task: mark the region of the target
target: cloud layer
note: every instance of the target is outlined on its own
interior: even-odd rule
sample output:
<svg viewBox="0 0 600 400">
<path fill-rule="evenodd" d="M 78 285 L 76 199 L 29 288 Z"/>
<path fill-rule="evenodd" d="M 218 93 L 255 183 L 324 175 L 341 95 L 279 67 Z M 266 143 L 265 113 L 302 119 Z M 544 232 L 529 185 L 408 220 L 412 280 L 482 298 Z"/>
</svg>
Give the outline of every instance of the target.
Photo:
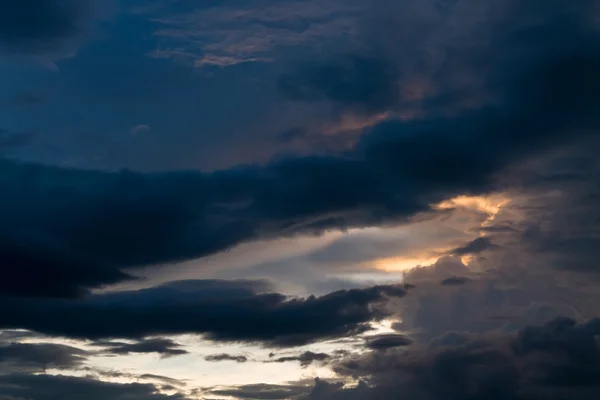
<svg viewBox="0 0 600 400">
<path fill-rule="evenodd" d="M 93 295 L 81 300 L 45 300 L 0 298 L 0 327 L 27 329 L 46 334 L 89 339 L 116 338 L 141 338 L 153 335 L 169 335 L 189 333 L 204 334 L 207 339 L 218 341 L 254 342 L 272 346 L 294 346 L 361 333 L 369 329 L 369 322 L 382 319 L 390 314 L 384 303 L 389 298 L 403 297 L 406 292 L 404 286 L 383 286 L 335 292 L 322 297 L 292 298 L 276 293 L 260 293 L 261 283 L 226 281 L 183 281 L 143 290 Z M 143 352 L 156 351 L 164 354 L 181 353 L 178 349 L 165 353 L 164 344 L 171 345 L 171 341 L 152 340 L 131 345 L 111 346 L 113 352 Z"/>
<path fill-rule="evenodd" d="M 260 166 L 247 165 L 208 174 L 189 172 L 145 174 L 127 171 L 119 173 L 83 171 L 2 162 L 0 186 L 4 194 L 0 215 L 8 238 L 24 242 L 21 246 L 27 253 L 52 250 L 52 258 L 65 257 L 64 265 L 87 264 L 85 271 L 95 271 L 91 277 L 73 267 L 76 273 L 56 274 L 56 295 L 68 295 L 128 278 L 116 269 L 152 264 L 174 262 L 208 255 L 248 241 L 300 234 L 313 234 L 328 230 L 398 223 L 417 213 L 429 211 L 432 204 L 463 193 L 479 194 L 499 188 L 497 174 L 528 157 L 551 150 L 554 146 L 588 136 L 598 128 L 597 110 L 600 105 L 600 90 L 598 32 L 581 13 L 569 13 L 557 20 L 554 8 L 549 8 L 549 18 L 513 31 L 498 43 L 499 58 L 488 85 L 497 97 L 495 104 L 449 116 L 441 115 L 424 119 L 387 121 L 375 126 L 349 153 L 336 155 L 284 157 Z M 370 69 L 359 68 L 336 83 L 326 77 L 310 81 L 312 85 L 334 85 L 319 89 L 333 100 L 377 106 L 380 88 L 387 91 L 386 84 L 369 79 Z M 523 48 L 534 49 L 536 57 L 524 58 L 515 66 L 514 52 Z M 7 285 L 19 287 L 22 278 L 15 271 L 4 274 Z M 22 254 L 23 261 L 37 271 L 41 265 Z M 557 28 L 561 33 L 561 41 L 550 40 Z M 45 207 L 34 209 L 38 198 L 44 198 Z"/>
</svg>

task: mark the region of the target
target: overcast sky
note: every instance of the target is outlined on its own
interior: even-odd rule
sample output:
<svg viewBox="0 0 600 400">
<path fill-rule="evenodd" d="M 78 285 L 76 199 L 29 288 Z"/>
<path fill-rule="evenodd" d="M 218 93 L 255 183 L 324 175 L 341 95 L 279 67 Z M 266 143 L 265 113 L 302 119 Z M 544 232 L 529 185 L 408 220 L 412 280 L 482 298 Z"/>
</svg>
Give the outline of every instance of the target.
<svg viewBox="0 0 600 400">
<path fill-rule="evenodd" d="M 600 5 L 590 0 L 0 0 L 0 400 L 394 400 L 586 400 L 600 397 L 600 109 Z"/>
</svg>

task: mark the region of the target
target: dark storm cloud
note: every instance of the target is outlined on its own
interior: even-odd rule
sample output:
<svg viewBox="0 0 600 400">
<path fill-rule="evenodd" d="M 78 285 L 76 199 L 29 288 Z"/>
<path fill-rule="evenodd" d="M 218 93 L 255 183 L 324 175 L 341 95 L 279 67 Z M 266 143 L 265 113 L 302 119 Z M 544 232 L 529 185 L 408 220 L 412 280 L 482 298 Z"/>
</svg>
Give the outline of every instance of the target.
<svg viewBox="0 0 600 400">
<path fill-rule="evenodd" d="M 117 337 L 126 338 L 140 338 L 152 335 L 194 333 L 202 333 L 210 340 L 255 342 L 273 346 L 296 346 L 326 339 L 343 337 L 366 331 L 370 321 L 383 318 L 389 314 L 383 303 L 388 298 L 404 297 L 405 291 L 404 286 L 378 286 L 369 288 L 335 292 L 321 297 L 289 298 L 277 293 L 262 294 L 258 291 L 265 285 L 231 281 L 184 281 L 136 291 L 99 294 L 76 300 L 45 300 L 4 298 L 0 299 L 0 328 L 25 328 L 51 335 L 61 335 L 69 337 L 96 339 Z M 154 346 L 132 346 L 137 349 L 155 349 Z"/>
<path fill-rule="evenodd" d="M 128 355 L 132 353 L 144 354 L 149 353 L 157 353 L 161 355 L 161 357 L 167 357 L 188 354 L 186 350 L 181 349 L 179 344 L 169 339 L 159 338 L 151 338 L 149 339 L 141 340 L 135 343 L 105 342 L 99 342 L 95 344 L 106 348 L 106 352 L 110 354 L 121 355 Z"/>
<path fill-rule="evenodd" d="M 15 231 L 14 236 L 0 235 L 0 268 L 2 276 L 0 283 L 0 293 L 19 296 L 60 297 L 78 297 L 87 293 L 88 289 L 132 279 L 132 277 L 116 268 L 106 265 L 78 256 L 68 248 L 51 242 L 46 243 L 30 236 L 20 237 Z"/>
<path fill-rule="evenodd" d="M 551 399 L 580 400 L 600 396 L 600 349 L 595 338 L 600 332 L 600 324 L 597 319 L 579 325 L 573 320 L 561 318 L 539 327 L 528 327 L 514 335 L 483 335 L 455 334 L 451 341 L 441 337 L 435 344 L 412 350 L 374 352 L 342 361 L 335 369 L 342 374 L 357 377 L 363 376 L 366 381 L 354 389 L 344 389 L 339 385 L 318 381 L 311 394 L 305 399 L 377 399 L 382 400 L 396 398 L 399 392 L 408 398 L 456 400 L 472 399 L 517 400 L 533 399 L 542 400 Z"/>
<path fill-rule="evenodd" d="M 230 361 L 234 361 L 238 363 L 244 363 L 248 361 L 247 357 L 243 355 L 235 355 L 223 353 L 219 354 L 210 355 L 203 358 L 206 359 L 204 360 L 211 362 Z"/>
<path fill-rule="evenodd" d="M 86 360 L 89 353 L 76 347 L 47 343 L 10 343 L 6 344 L 0 344 L 0 372 L 29 372 L 34 373 L 41 372 L 49 368 L 64 369 L 74 369 L 81 366 Z"/>
<path fill-rule="evenodd" d="M 0 50 L 16 54 L 54 54 L 66 52 L 73 49 L 94 27 L 96 18 L 105 16 L 102 12 L 110 1 L 104 3 L 94 0 L 0 0 Z"/>
<path fill-rule="evenodd" d="M 479 194 L 498 188 L 498 175 L 507 168 L 527 158 L 595 132 L 600 126 L 600 34 L 588 21 L 590 2 L 582 0 L 580 9 L 561 2 L 510 2 L 512 12 L 522 11 L 521 23 L 508 30 L 500 30 L 492 48 L 496 55 L 486 85 L 496 96 L 495 103 L 451 115 L 434 115 L 426 119 L 387 121 L 376 126 L 347 154 L 278 158 L 264 165 L 247 165 L 211 173 L 185 172 L 143 174 L 129 171 L 117 173 L 76 170 L 3 162 L 0 166 L 0 220 L 4 234 L 0 248 L 12 249 L 16 237 L 25 253 L 0 265 L 0 292 L 29 295 L 73 296 L 83 291 L 130 278 L 117 269 L 180 261 L 219 252 L 243 242 L 299 234 L 315 234 L 328 230 L 398 223 L 419 212 L 430 211 L 430 204 L 460 194 Z M 340 104 L 379 110 L 395 90 L 384 60 L 352 58 L 336 73 L 325 68 L 324 76 L 309 80 L 311 90 Z M 31 290 L 17 265 L 25 265 L 32 282 Z M 48 284 L 37 283 L 35 276 L 44 276 Z"/>
<path fill-rule="evenodd" d="M 373 337 L 369 337 L 365 346 L 373 350 L 385 350 L 391 348 L 407 346 L 411 345 L 414 341 L 412 339 L 404 335 L 398 334 L 381 334 Z"/>
<path fill-rule="evenodd" d="M 318 353 L 307 351 L 298 355 L 273 358 L 270 362 L 280 363 L 289 362 L 299 362 L 301 366 L 305 367 L 312 364 L 314 362 L 323 362 L 328 360 L 332 357 L 325 353 Z"/>
<path fill-rule="evenodd" d="M 151 384 L 121 384 L 104 382 L 88 378 L 46 375 L 20 374 L 0 375 L 0 386 L 3 395 L 12 396 L 17 399 L 56 400 L 80 400 L 83 396 L 89 400 L 128 400 L 132 399 L 139 400 L 186 400 L 185 396 L 178 394 L 170 395 L 160 394 L 157 387 Z"/>
</svg>

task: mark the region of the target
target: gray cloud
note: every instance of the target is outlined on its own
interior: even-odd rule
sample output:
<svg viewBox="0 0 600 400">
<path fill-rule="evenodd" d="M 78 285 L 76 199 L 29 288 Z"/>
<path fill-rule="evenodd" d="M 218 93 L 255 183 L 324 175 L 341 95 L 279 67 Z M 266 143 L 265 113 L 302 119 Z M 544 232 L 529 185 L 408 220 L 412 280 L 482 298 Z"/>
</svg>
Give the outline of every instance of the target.
<svg viewBox="0 0 600 400">
<path fill-rule="evenodd" d="M 149 353 L 156 353 L 163 357 L 168 357 L 189 354 L 186 350 L 182 349 L 180 345 L 170 339 L 160 338 L 152 338 L 141 340 L 135 343 L 109 342 L 98 342 L 94 345 L 105 347 L 104 351 L 110 354 L 121 355 L 128 355 L 134 353 L 144 354 Z"/>
<path fill-rule="evenodd" d="M 211 362 L 229 361 L 233 361 L 239 363 L 244 363 L 248 361 L 247 357 L 243 355 L 235 355 L 223 353 L 219 353 L 221 354 L 215 354 L 204 357 L 205 360 Z"/>
<path fill-rule="evenodd" d="M 459 247 L 449 252 L 453 255 L 457 256 L 461 256 L 471 254 L 477 254 L 485 251 L 489 249 L 494 247 L 494 245 L 488 237 L 480 237 L 470 242 L 463 246 Z"/>
<path fill-rule="evenodd" d="M 401 347 L 407 346 L 412 344 L 413 340 L 405 335 L 397 334 L 381 334 L 373 337 L 369 337 L 366 343 L 366 347 L 372 350 L 385 350 L 390 348 Z"/>
<path fill-rule="evenodd" d="M 0 371 L 5 373 L 16 372 L 26 373 L 27 372 L 33 373 L 42 372 L 49 368 L 64 369 L 75 369 L 82 366 L 90 354 L 86 351 L 71 346 L 47 343 L 8 343 L 6 344 L 0 344 Z"/>
<path fill-rule="evenodd" d="M 600 351 L 594 338 L 600 331 L 599 320 L 593 320 L 579 325 L 573 320 L 563 318 L 554 320 L 543 326 L 530 326 L 513 335 L 456 335 L 450 340 L 441 338 L 433 344 L 418 349 L 370 353 L 343 361 L 335 369 L 343 375 L 364 377 L 365 381 L 355 388 L 344 388 L 339 384 L 318 381 L 310 394 L 302 398 L 315 399 L 391 399 L 402 393 L 410 398 L 443 399 L 539 399 L 583 399 L 596 396 L 600 393 Z"/>
<path fill-rule="evenodd" d="M 237 387 L 210 390 L 209 393 L 219 396 L 230 396 L 241 399 L 262 399 L 267 400 L 288 399 L 307 392 L 310 389 L 304 385 L 279 385 L 255 384 L 253 385 L 245 385 Z"/>
<path fill-rule="evenodd" d="M 121 384 L 104 382 L 88 378 L 46 375 L 20 374 L 11 374 L 7 375 L 0 375 L 0 387 L 2 387 L 3 395 L 19 398 L 42 400 L 53 400 L 57 399 L 70 400 L 79 400 L 83 393 L 88 400 L 104 400 L 108 399 L 119 400 L 133 399 L 138 400 L 185 400 L 185 396 L 181 394 L 170 395 L 160 394 L 156 386 L 149 384 Z"/>
<path fill-rule="evenodd" d="M 272 358 L 269 362 L 281 363 L 288 362 L 292 362 L 296 361 L 300 363 L 301 366 L 305 367 L 315 362 L 323 362 L 328 360 L 332 357 L 328 354 L 324 353 L 317 353 L 309 351 L 305 351 L 300 354 L 291 356 L 287 356 Z"/>
</svg>

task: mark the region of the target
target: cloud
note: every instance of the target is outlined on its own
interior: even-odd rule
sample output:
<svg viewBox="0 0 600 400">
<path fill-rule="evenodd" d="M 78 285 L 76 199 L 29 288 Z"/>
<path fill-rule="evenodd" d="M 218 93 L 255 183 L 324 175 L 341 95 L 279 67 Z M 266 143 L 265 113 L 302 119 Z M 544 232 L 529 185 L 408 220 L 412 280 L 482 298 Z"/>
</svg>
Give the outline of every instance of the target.
<svg viewBox="0 0 600 400">
<path fill-rule="evenodd" d="M 348 56 L 334 64 L 332 63 L 321 65 L 307 65 L 300 67 L 298 72 L 280 77 L 279 82 L 280 91 L 289 99 L 300 101 L 318 101 L 329 100 L 358 112 L 373 113 L 385 111 L 399 101 L 398 73 L 392 65 L 387 65 L 387 60 L 371 57 Z"/>
<path fill-rule="evenodd" d="M 417 283 L 410 295 L 403 299 L 398 315 L 402 322 L 395 324 L 393 328 L 402 333 L 407 333 L 419 343 L 427 342 L 450 331 L 482 333 L 487 332 L 512 332 L 531 324 L 543 324 L 557 317 L 566 316 L 582 321 L 597 316 L 599 311 L 597 304 L 600 297 L 596 279 L 590 279 L 589 275 L 558 269 L 547 263 L 546 258 L 535 254 L 524 255 L 519 248 L 511 245 L 493 250 L 485 259 L 477 259 L 468 266 L 453 258 L 443 258 L 433 265 L 415 269 L 406 273 L 406 282 Z M 468 284 L 456 284 L 440 287 L 440 282 L 450 278 L 454 284 L 457 278 L 468 278 Z M 540 257 L 543 263 L 532 262 Z M 515 235 L 511 232 L 502 235 Z"/>
<path fill-rule="evenodd" d="M 218 341 L 261 343 L 266 346 L 294 346 L 361 333 L 370 328 L 367 323 L 390 315 L 384 304 L 388 298 L 404 297 L 406 291 L 402 285 L 377 286 L 369 288 L 335 292 L 320 297 L 292 298 L 276 293 L 261 293 L 264 284 L 244 281 L 186 281 L 171 283 L 149 289 L 93 295 L 82 299 L 72 300 L 63 299 L 45 300 L 5 298 L 0 298 L 0 328 L 22 328 L 48 334 L 78 338 L 100 339 L 105 338 L 142 338 L 148 336 L 190 333 L 204 334 L 207 339 Z M 137 345 L 125 346 L 125 350 L 154 350 L 167 342 L 160 340 L 150 340 Z"/>
<path fill-rule="evenodd" d="M 463 246 L 459 247 L 449 252 L 453 255 L 458 256 L 462 256 L 472 254 L 477 254 L 487 250 L 495 246 L 488 237 L 481 237 L 474 240 Z"/>
<path fill-rule="evenodd" d="M 248 361 L 247 357 L 243 355 L 234 355 L 222 353 L 220 354 L 215 354 L 204 357 L 205 360 L 211 362 L 229 361 L 233 361 L 239 363 L 244 363 Z"/>
<path fill-rule="evenodd" d="M 144 354 L 149 353 L 158 353 L 162 357 L 168 357 L 187 354 L 189 353 L 185 350 L 180 348 L 180 345 L 169 339 L 161 338 L 151 338 L 149 339 L 141 340 L 135 343 L 107 342 L 98 342 L 94 344 L 100 346 L 107 348 L 103 350 L 110 354 L 121 355 L 128 355 L 134 353 Z"/>
<path fill-rule="evenodd" d="M 0 294 L 4 294 L 20 296 L 61 297 L 76 297 L 84 295 L 89 289 L 132 279 L 134 278 L 113 266 L 105 265 L 78 255 L 68 248 L 45 239 L 40 240 L 29 235 L 21 236 L 16 231 L 11 238 L 3 234 L 0 239 L 0 270 L 3 278 L 0 282 Z"/>
<path fill-rule="evenodd" d="M 101 2 L 94 0 L 3 0 L 0 4 L 0 51 L 14 55 L 64 56 L 77 48 L 95 29 L 99 21 L 107 17 L 110 9 L 109 2 Z"/>
<path fill-rule="evenodd" d="M 10 237 L 21 231 L 53 243 L 75 254 L 111 268 L 174 262 L 209 255 L 248 241 L 300 234 L 314 234 L 329 230 L 400 223 L 416 213 L 429 211 L 431 204 L 462 194 L 480 194 L 499 188 L 498 174 L 519 162 L 594 133 L 598 125 L 597 110 L 600 106 L 598 32 L 585 26 L 584 16 L 567 14 L 568 21 L 557 26 L 563 31 L 560 41 L 548 41 L 546 37 L 558 27 L 553 23 L 528 26 L 510 34 L 530 38 L 515 44 L 511 35 L 498 43 L 499 59 L 490 79 L 498 95 L 496 103 L 458 113 L 408 121 L 400 119 L 380 123 L 371 129 L 352 150 L 344 154 L 282 157 L 260 166 L 246 165 L 210 173 L 182 172 L 145 174 L 128 171 L 117 173 L 73 170 L 3 162 L 1 166 L 3 196 L 0 217 Z M 522 48 L 535 49 L 535 58 L 515 58 L 512 52 Z M 34 210 L 38 198 L 44 198 L 45 206 Z M 359 70 L 350 77 L 358 82 L 362 78 Z"/>
<path fill-rule="evenodd" d="M 140 7 L 139 12 L 148 16 L 161 25 L 155 34 L 160 38 L 160 45 L 151 55 L 156 57 L 183 60 L 197 67 L 225 67 L 248 62 L 271 62 L 276 58 L 280 50 L 298 49 L 313 49 L 325 42 L 343 38 L 354 32 L 358 8 L 344 0 L 334 0 L 326 4 L 312 0 L 265 1 L 260 4 L 245 0 L 235 2 L 217 3 L 197 2 L 189 3 L 188 7 L 174 7 L 172 2 L 161 2 L 155 7 Z"/>
<path fill-rule="evenodd" d="M 345 388 L 341 385 L 318 381 L 306 399 L 391 399 L 401 393 L 410 398 L 445 399 L 519 399 L 549 399 L 558 397 L 571 400 L 596 396 L 600 391 L 600 351 L 595 340 L 600 331 L 598 320 L 592 320 L 581 325 L 572 320 L 563 318 L 554 320 L 543 326 L 525 328 L 516 334 L 504 335 L 487 335 L 459 334 L 450 340 L 443 338 L 428 346 L 407 350 L 369 353 L 342 361 L 335 370 L 344 375 L 364 378 L 364 382 L 354 388 Z"/>
<path fill-rule="evenodd" d="M 152 374 L 144 374 L 139 376 L 140 379 L 144 379 L 157 381 L 168 384 L 168 385 L 179 386 L 185 386 L 185 383 L 179 380 L 172 378 L 164 376 Z"/>
<path fill-rule="evenodd" d="M 293 398 L 296 396 L 307 392 L 308 388 L 303 385 L 279 385 L 255 384 L 253 385 L 245 385 L 237 387 L 216 389 L 213 389 L 208 393 L 219 396 L 229 396 L 241 399 L 259 399 L 272 400 Z"/>
<path fill-rule="evenodd" d="M 5 344 L 0 344 L 0 371 L 5 373 L 16 372 L 26 373 L 27 372 L 33 373 L 42 372 L 49 368 L 60 369 L 75 369 L 83 365 L 89 355 L 88 352 L 75 347 L 64 345 L 48 343 L 9 343 Z"/>
<path fill-rule="evenodd" d="M 160 394 L 156 386 L 149 384 L 140 384 L 136 383 L 128 384 L 109 383 L 87 378 L 48 375 L 20 374 L 0 375 L 0 385 L 4 395 L 27 399 L 46 400 L 62 399 L 67 400 L 79 400 L 83 393 L 88 400 L 104 400 L 108 399 L 121 400 L 131 399 L 142 400 L 185 400 L 185 396 L 181 394 L 168 395 Z"/>
<path fill-rule="evenodd" d="M 412 344 L 413 340 L 405 335 L 397 334 L 382 334 L 370 337 L 369 337 L 366 343 L 366 347 L 372 350 L 385 350 L 391 348 L 407 346 Z"/>
<path fill-rule="evenodd" d="M 466 277 L 452 277 L 444 279 L 440 283 L 441 285 L 446 286 L 450 286 L 463 285 L 471 281 L 470 280 L 470 279 Z"/>
<path fill-rule="evenodd" d="M 298 355 L 292 356 L 287 356 L 274 358 L 268 361 L 269 362 L 281 363 L 288 362 L 298 361 L 302 367 L 305 367 L 312 364 L 314 362 L 323 362 L 328 360 L 332 357 L 328 354 L 324 353 L 317 353 L 309 351 L 306 351 Z"/>
</svg>

